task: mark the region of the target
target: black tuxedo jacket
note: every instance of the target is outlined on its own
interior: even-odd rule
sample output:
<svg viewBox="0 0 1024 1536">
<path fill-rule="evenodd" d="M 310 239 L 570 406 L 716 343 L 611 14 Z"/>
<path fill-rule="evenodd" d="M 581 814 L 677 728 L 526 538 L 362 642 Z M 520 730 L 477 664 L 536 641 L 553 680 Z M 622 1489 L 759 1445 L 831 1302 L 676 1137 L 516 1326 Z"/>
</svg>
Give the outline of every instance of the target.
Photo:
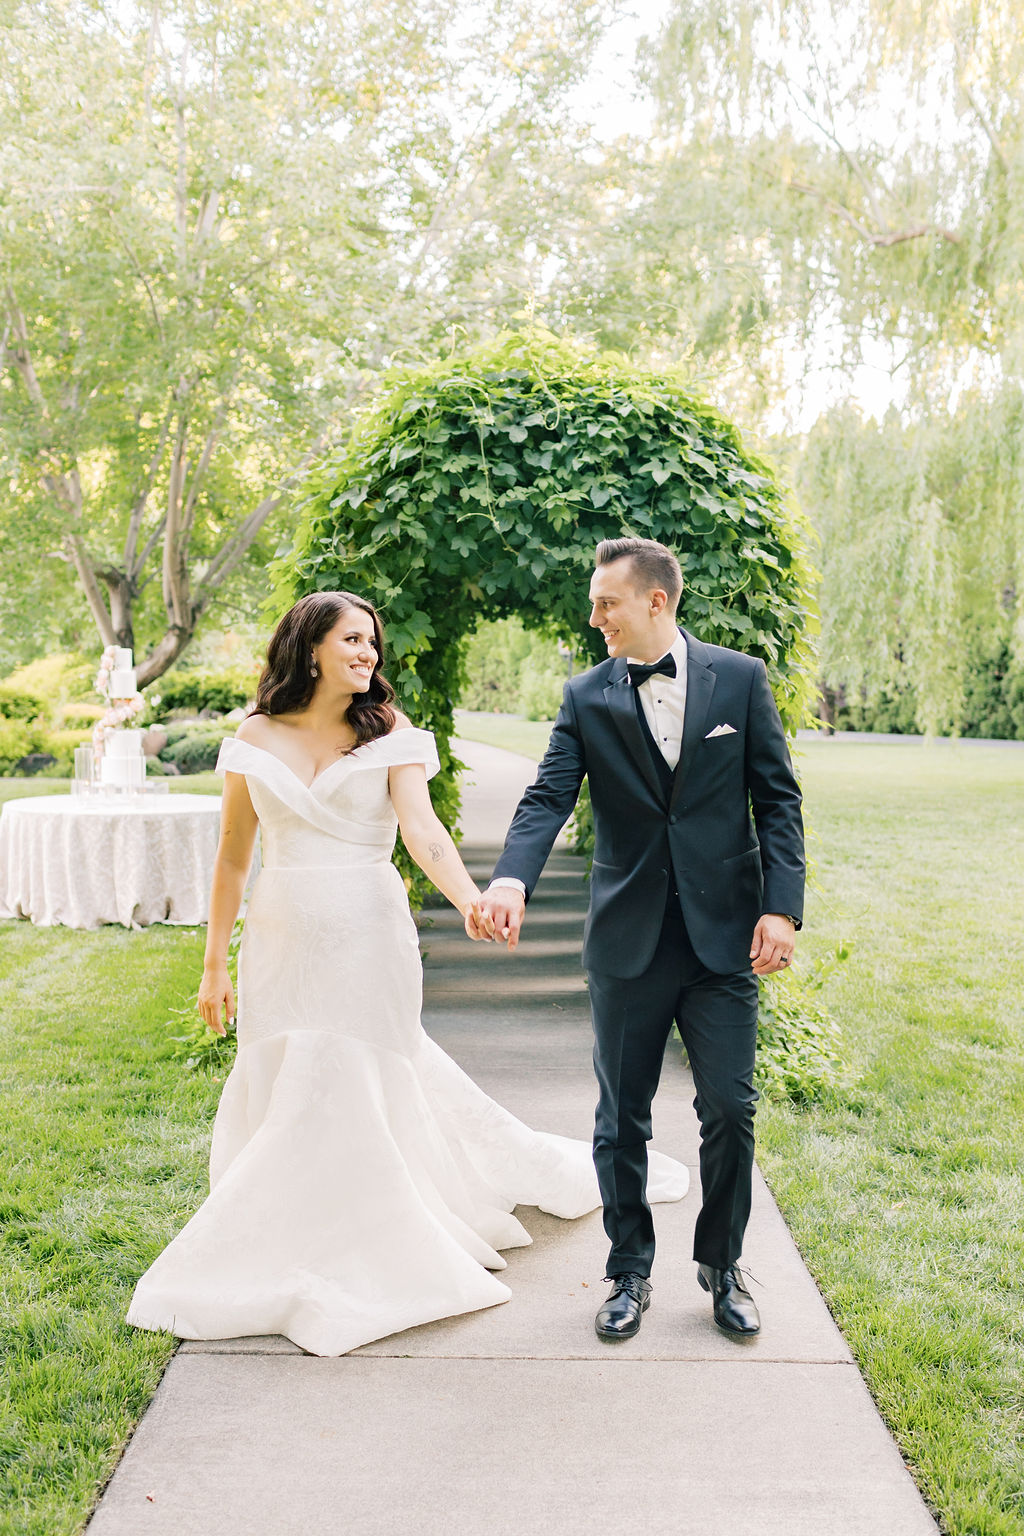
<svg viewBox="0 0 1024 1536">
<path fill-rule="evenodd" d="M 637 977 L 649 967 L 660 933 L 672 878 L 677 889 L 690 941 L 705 967 L 721 974 L 748 969 L 751 939 L 759 916 L 767 911 L 802 917 L 805 871 L 800 792 L 793 773 L 785 735 L 762 661 L 728 649 L 706 645 L 684 631 L 687 647 L 687 690 L 680 760 L 667 796 L 639 721 L 624 659 L 610 659 L 569 681 L 538 775 L 518 806 L 493 877 L 515 876 L 532 892 L 558 833 L 575 805 L 584 776 L 588 777 L 594 814 L 595 848 L 583 958 L 585 968 L 621 978 Z M 723 723 L 734 731 L 710 736 Z"/>
</svg>

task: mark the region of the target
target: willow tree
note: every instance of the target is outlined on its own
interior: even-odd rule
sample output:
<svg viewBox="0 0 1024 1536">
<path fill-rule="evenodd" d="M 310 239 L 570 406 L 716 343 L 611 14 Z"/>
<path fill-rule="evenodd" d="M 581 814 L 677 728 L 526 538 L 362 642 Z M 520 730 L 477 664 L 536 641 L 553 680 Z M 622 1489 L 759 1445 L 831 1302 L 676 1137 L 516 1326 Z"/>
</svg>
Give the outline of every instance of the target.
<svg viewBox="0 0 1024 1536">
<path fill-rule="evenodd" d="M 1012 651 L 1024 574 L 1024 394 L 1007 384 L 994 399 L 973 393 L 948 418 L 901 421 L 893 411 L 879 424 L 848 406 L 824 414 L 808 434 L 797 472 L 803 504 L 813 508 L 821 543 L 821 669 L 825 685 L 871 707 L 880 696 L 904 695 L 907 715 L 923 731 L 945 734 L 970 725 L 967 695 L 983 683 L 979 673 L 1006 671 L 1005 653 Z M 997 734 L 1011 734 L 1013 728 L 1003 724 Z"/>
<path fill-rule="evenodd" d="M 908 376 L 908 398 L 947 398 L 952 377 L 968 359 L 985 380 L 984 359 L 996 360 L 1004 377 L 1018 373 L 1024 330 L 1024 293 L 1019 282 L 1024 216 L 1018 189 L 1024 173 L 1024 35 L 1012 0 L 930 6 L 915 0 L 843 0 L 808 8 L 803 0 L 779 0 L 770 7 L 747 0 L 672 0 L 663 27 L 645 48 L 644 77 L 654 116 L 653 132 L 624 149 L 631 196 L 600 234 L 616 240 L 614 270 L 608 273 L 609 314 L 624 307 L 651 340 L 688 333 L 701 355 L 727 363 L 742 353 L 770 368 L 773 353 L 791 381 L 803 363 L 819 381 L 823 364 L 844 372 L 885 355 Z M 602 261 L 596 255 L 590 270 L 598 287 Z"/>
</svg>

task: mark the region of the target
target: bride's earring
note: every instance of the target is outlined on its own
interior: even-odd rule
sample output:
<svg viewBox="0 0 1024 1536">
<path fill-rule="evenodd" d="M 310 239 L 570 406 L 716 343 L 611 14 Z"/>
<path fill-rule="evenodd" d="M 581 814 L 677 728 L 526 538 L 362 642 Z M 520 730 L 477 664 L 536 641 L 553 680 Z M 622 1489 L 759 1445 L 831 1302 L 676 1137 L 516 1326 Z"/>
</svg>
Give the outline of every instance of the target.
<svg viewBox="0 0 1024 1536">
<path fill-rule="evenodd" d="M 311 658 L 310 675 L 315 680 L 319 675 L 319 673 L 315 658 Z"/>
</svg>

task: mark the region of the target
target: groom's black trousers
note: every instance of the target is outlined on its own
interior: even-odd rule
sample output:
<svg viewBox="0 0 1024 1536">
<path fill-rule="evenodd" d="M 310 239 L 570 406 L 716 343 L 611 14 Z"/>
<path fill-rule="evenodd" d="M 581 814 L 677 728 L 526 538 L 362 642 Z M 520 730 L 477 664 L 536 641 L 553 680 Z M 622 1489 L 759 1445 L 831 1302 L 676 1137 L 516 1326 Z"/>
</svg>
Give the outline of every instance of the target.
<svg viewBox="0 0 1024 1536">
<path fill-rule="evenodd" d="M 607 1275 L 630 1271 L 650 1275 L 655 1249 L 654 1227 L 646 1192 L 652 1101 L 658 1085 L 669 1030 L 675 1020 L 688 1054 L 696 1088 L 694 1104 L 701 1126 L 700 1169 L 703 1203 L 695 1228 L 694 1257 L 699 1262 L 723 1269 L 739 1259 L 750 1209 L 756 1093 L 752 1083 L 757 1031 L 758 981 L 750 970 L 721 976 L 704 968 L 692 948 L 678 904 L 670 903 L 652 964 L 639 978 L 623 980 L 590 970 L 589 987 L 595 1037 L 594 1060 L 600 1093 L 595 1122 L 594 1155 L 604 1209 L 604 1225 L 611 1244 Z"/>
</svg>

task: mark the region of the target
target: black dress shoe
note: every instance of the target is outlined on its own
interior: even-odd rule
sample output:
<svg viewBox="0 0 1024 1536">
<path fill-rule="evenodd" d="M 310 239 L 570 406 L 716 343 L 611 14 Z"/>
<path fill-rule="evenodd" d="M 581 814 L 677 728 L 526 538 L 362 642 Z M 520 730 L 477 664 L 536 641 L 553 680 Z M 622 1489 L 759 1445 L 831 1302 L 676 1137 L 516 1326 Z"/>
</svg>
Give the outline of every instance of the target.
<svg viewBox="0 0 1024 1536">
<path fill-rule="evenodd" d="M 639 1331 L 643 1314 L 650 1305 L 651 1286 L 647 1277 L 637 1273 L 629 1272 L 606 1277 L 612 1282 L 612 1289 L 607 1299 L 596 1315 L 595 1328 L 598 1337 L 607 1340 L 615 1340 L 632 1337 Z"/>
<path fill-rule="evenodd" d="M 722 1269 L 698 1263 L 698 1281 L 702 1288 L 712 1295 L 714 1321 L 724 1331 L 737 1336 L 752 1336 L 760 1331 L 760 1319 L 756 1305 L 743 1283 L 737 1265 Z"/>
</svg>

